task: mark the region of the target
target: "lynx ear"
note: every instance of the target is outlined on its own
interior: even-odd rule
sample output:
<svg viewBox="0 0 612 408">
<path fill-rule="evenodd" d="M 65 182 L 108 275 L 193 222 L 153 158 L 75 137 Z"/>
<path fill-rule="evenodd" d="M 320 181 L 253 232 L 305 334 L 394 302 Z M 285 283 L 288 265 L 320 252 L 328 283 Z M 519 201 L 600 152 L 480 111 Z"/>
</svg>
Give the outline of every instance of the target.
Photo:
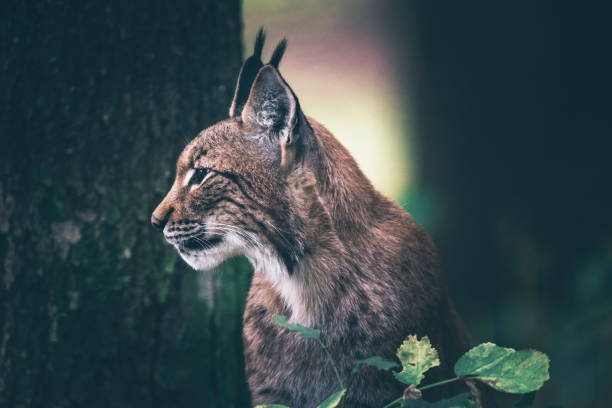
<svg viewBox="0 0 612 408">
<path fill-rule="evenodd" d="M 261 59 L 261 55 L 265 39 L 265 33 L 262 26 L 258 31 L 254 47 L 254 52 L 250 57 L 246 59 L 240 71 L 232 103 L 229 112 L 230 117 L 240 116 L 240 115 L 249 95 L 250 90 L 254 80 L 259 70 L 263 65 Z"/>
<path fill-rule="evenodd" d="M 300 111 L 298 100 L 280 75 L 275 67 L 271 65 L 266 65 L 260 69 L 255 79 L 245 106 L 242 112 L 242 118 L 243 122 L 250 124 L 278 137 L 281 145 L 281 167 L 289 167 L 295 158 L 298 136 L 298 124 L 303 116 Z"/>
</svg>

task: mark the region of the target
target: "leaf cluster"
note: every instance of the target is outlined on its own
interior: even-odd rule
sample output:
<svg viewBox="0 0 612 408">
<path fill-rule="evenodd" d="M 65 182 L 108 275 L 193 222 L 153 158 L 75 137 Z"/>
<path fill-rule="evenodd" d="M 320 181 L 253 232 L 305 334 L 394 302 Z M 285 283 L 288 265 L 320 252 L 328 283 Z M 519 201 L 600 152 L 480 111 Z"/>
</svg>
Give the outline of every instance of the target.
<svg viewBox="0 0 612 408">
<path fill-rule="evenodd" d="M 464 393 L 435 402 L 429 402 L 421 399 L 421 391 L 455 381 L 466 380 L 476 380 L 502 392 L 518 394 L 525 394 L 517 406 L 526 407 L 531 405 L 535 393 L 549 378 L 549 359 L 544 353 L 534 350 L 517 350 L 498 346 L 492 343 L 483 343 L 471 349 L 459 358 L 454 367 L 456 377 L 419 387 L 429 369 L 440 365 L 439 355 L 426 335 L 419 340 L 416 335 L 409 335 L 399 347 L 397 351 L 397 356 L 401 364 L 401 370 L 393 373 L 397 380 L 409 386 L 402 396 L 388 404 L 383 408 L 398 406 L 409 408 L 471 408 L 479 406 L 471 393 Z M 370 366 L 383 370 L 391 370 L 399 365 L 395 362 L 386 360 L 378 356 L 370 357 L 356 362 L 346 388 L 339 374 L 335 363 L 327 347 L 321 340 L 319 330 L 296 324 L 288 323 L 285 316 L 274 315 L 273 319 L 280 325 L 290 331 L 298 333 L 302 338 L 316 340 L 326 352 L 339 383 L 340 390 L 331 395 L 320 404 L 317 408 L 330 408 L 337 407 L 347 393 L 353 377 L 364 366 Z M 260 405 L 255 408 L 290 408 L 283 405 Z"/>
</svg>

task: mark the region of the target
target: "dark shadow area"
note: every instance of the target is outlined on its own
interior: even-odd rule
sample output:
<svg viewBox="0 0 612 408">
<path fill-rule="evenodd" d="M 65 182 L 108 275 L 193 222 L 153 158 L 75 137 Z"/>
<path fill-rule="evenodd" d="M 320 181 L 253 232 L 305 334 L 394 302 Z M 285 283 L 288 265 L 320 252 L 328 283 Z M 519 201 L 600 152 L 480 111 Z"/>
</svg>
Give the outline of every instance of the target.
<svg viewBox="0 0 612 408">
<path fill-rule="evenodd" d="M 563 2 L 395 2 L 387 9 L 391 40 L 403 58 L 406 96 L 415 110 L 419 188 L 433 196 L 441 211 L 430 227 L 440 251 L 451 292 L 477 342 L 488 340 L 516 348 L 535 347 L 551 356 L 551 380 L 536 398 L 537 407 L 555 403 L 565 406 L 608 407 L 612 348 L 612 188 L 612 129 L 610 117 L 610 79 L 609 42 L 612 37 L 608 8 L 587 3 L 570 5 Z"/>
</svg>

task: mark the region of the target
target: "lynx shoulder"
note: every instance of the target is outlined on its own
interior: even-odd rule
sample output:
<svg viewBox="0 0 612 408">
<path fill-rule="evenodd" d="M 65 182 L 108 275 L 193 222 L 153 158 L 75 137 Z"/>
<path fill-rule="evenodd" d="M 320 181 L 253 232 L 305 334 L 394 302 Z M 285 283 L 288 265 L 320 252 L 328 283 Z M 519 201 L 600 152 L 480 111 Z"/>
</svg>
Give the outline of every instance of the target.
<svg viewBox="0 0 612 408">
<path fill-rule="evenodd" d="M 202 131 L 186 147 L 178 159 L 174 184 L 150 219 L 190 266 L 199 270 L 211 269 L 233 255 L 244 255 L 253 266 L 254 274 L 244 315 L 243 335 L 247 377 L 254 405 L 276 403 L 296 407 L 314 407 L 336 390 L 336 380 L 323 352 L 316 344 L 280 329 L 272 320 L 272 314 L 285 314 L 290 321 L 318 328 L 338 363 L 340 375 L 347 379 L 356 360 L 374 355 L 392 359 L 396 348 L 407 334 L 428 335 L 441 354 L 442 366 L 437 369 L 439 376 L 449 376 L 450 365 L 467 347 L 464 332 L 447 296 L 440 276 L 437 254 L 429 235 L 400 207 L 376 191 L 346 149 L 320 124 L 302 112 L 298 99 L 278 70 L 286 45 L 285 40 L 278 45 L 267 65 L 261 59 L 265 35 L 259 31 L 254 52 L 245 62 L 239 75 L 228 118 Z M 356 377 L 345 403 L 347 407 L 380 407 L 401 394 L 400 384 L 389 373 L 366 369 Z"/>
</svg>

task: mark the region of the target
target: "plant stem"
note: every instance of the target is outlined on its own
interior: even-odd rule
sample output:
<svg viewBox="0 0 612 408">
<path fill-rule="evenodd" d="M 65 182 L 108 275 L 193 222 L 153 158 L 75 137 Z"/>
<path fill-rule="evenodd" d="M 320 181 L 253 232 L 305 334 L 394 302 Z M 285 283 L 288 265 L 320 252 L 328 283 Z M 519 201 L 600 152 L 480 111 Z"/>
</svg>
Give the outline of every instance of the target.
<svg viewBox="0 0 612 408">
<path fill-rule="evenodd" d="M 383 408 L 388 408 L 392 407 L 398 403 L 404 398 L 402 397 L 400 397 L 390 403 L 384 406 Z"/>
<path fill-rule="evenodd" d="M 340 376 L 337 368 L 333 358 L 327 347 L 321 340 L 317 339 L 317 340 L 322 347 L 326 353 L 329 360 L 332 366 L 338 381 L 340 385 L 341 389 L 344 389 L 344 384 Z"/>
<path fill-rule="evenodd" d="M 431 388 L 448 383 L 460 380 L 466 378 L 462 376 L 459 376 L 457 377 L 441 381 L 424 386 L 419 388 L 422 391 Z"/>
</svg>

